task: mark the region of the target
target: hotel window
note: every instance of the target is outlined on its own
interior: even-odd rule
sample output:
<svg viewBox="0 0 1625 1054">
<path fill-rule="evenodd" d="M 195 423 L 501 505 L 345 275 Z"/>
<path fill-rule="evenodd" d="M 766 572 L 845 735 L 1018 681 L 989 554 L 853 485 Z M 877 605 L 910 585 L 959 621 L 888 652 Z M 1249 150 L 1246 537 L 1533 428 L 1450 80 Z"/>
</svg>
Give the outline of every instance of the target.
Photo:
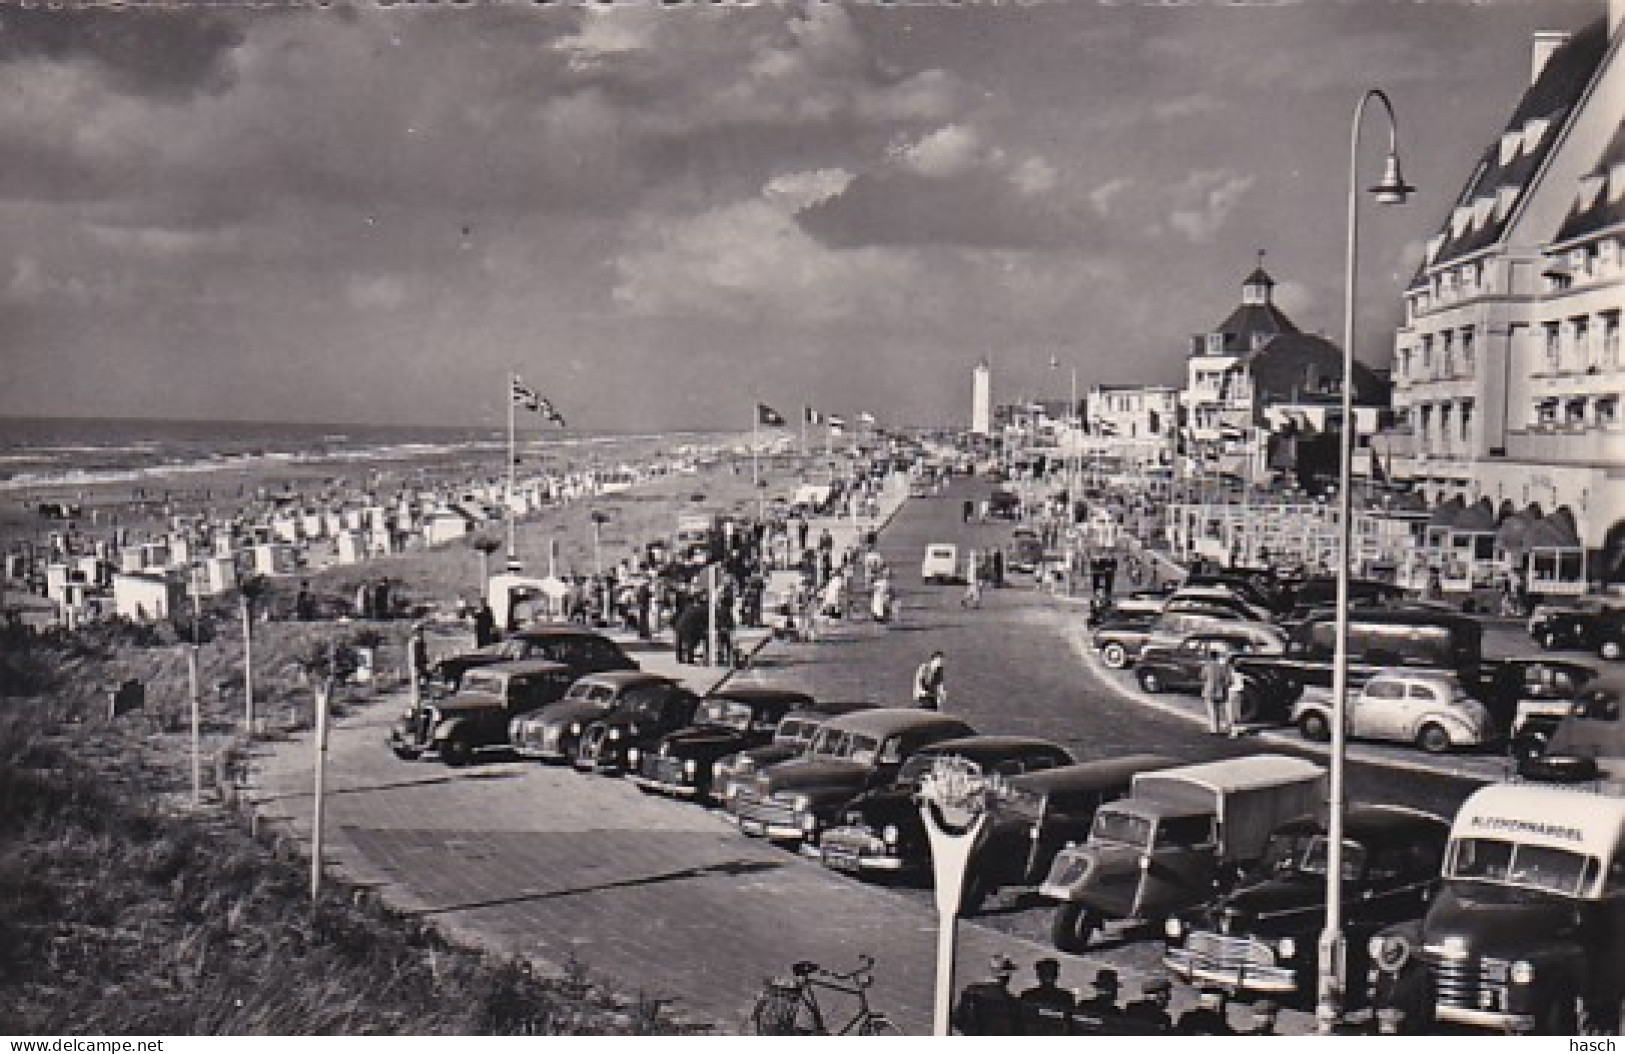
<svg viewBox="0 0 1625 1054">
<path fill-rule="evenodd" d="M 1595 405 L 1596 418 L 1598 426 L 1612 427 L 1618 424 L 1618 410 L 1619 398 L 1616 394 L 1598 398 Z"/>
<path fill-rule="evenodd" d="M 1399 365 L 1398 374 L 1400 379 L 1409 379 L 1411 364 L 1411 353 L 1409 349 L 1401 349 L 1399 352 Z"/>
<path fill-rule="evenodd" d="M 1207 334 L 1206 341 L 1206 350 L 1208 355 L 1221 355 L 1224 351 L 1224 334 L 1216 332 Z"/>
<path fill-rule="evenodd" d="M 1475 371 L 1475 333 L 1473 327 L 1465 327 L 1461 330 L 1459 359 L 1461 368 L 1460 376 L 1471 378 Z"/>
<path fill-rule="evenodd" d="M 1439 407 L 1439 437 L 1442 444 L 1448 446 L 1452 438 L 1451 428 L 1452 404 L 1443 402 Z"/>
<path fill-rule="evenodd" d="M 1429 335 L 1423 337 L 1421 351 L 1421 370 L 1424 378 L 1430 378 L 1432 374 L 1433 350 L 1433 337 Z"/>
<path fill-rule="evenodd" d="M 1474 403 L 1470 400 L 1461 402 L 1460 423 L 1460 439 L 1465 443 L 1471 441 L 1471 429 L 1473 417 Z"/>
<path fill-rule="evenodd" d="M 1456 375 L 1454 359 L 1454 333 L 1450 330 L 1445 330 L 1440 334 L 1441 342 L 1439 361 L 1439 378 L 1448 380 Z"/>
<path fill-rule="evenodd" d="M 1582 398 L 1572 398 L 1566 401 L 1565 408 L 1564 423 L 1569 426 L 1579 426 L 1584 424 L 1586 400 Z"/>
<path fill-rule="evenodd" d="M 1432 425 L 1432 404 L 1422 404 L 1419 408 L 1419 426 L 1418 433 L 1425 442 L 1428 438 Z"/>
<path fill-rule="evenodd" d="M 1556 373 L 1561 363 L 1561 326 L 1557 323 L 1544 323 L 1546 371 L 1550 373 Z"/>
<path fill-rule="evenodd" d="M 1558 411 L 1558 401 L 1554 398 L 1548 398 L 1537 401 L 1535 408 L 1535 424 L 1543 426 L 1552 426 L 1556 424 Z"/>
<path fill-rule="evenodd" d="M 1574 363 L 1578 369 L 1596 365 L 1590 345 L 1590 336 L 1589 319 L 1583 315 L 1570 319 Z"/>
<path fill-rule="evenodd" d="M 1603 313 L 1602 361 L 1605 366 L 1616 367 L 1620 365 L 1620 327 L 1621 313 L 1618 309 Z"/>
</svg>

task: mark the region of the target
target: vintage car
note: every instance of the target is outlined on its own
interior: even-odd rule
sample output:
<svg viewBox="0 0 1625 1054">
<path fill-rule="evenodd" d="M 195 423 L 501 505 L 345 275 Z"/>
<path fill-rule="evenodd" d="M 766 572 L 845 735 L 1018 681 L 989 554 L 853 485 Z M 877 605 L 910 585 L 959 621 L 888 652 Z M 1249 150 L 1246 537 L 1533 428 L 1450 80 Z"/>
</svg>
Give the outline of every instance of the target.
<svg viewBox="0 0 1625 1054">
<path fill-rule="evenodd" d="M 966 722 L 939 712 L 916 709 L 876 708 L 834 718 L 820 728 L 809 748 L 801 756 L 778 763 L 750 777 L 736 778 L 736 789 L 726 806 L 743 833 L 787 843 L 815 844 L 822 829 L 843 815 L 846 804 L 869 788 L 890 784 L 903 764 L 917 751 L 933 743 L 976 734 Z"/>
<path fill-rule="evenodd" d="M 1279 653 L 1284 651 L 1286 640 L 1284 632 L 1261 623 L 1239 623 L 1224 628 L 1193 633 L 1173 646 L 1148 645 L 1142 649 L 1135 675 L 1142 689 L 1153 694 L 1163 692 L 1201 693 L 1204 663 L 1215 650 L 1225 656 L 1247 653 Z"/>
<path fill-rule="evenodd" d="M 701 701 L 692 726 L 669 733 L 646 750 L 636 746 L 627 752 L 630 777 L 640 789 L 701 800 L 712 797 L 714 764 L 724 756 L 772 743 L 776 731 L 788 713 L 813 705 L 813 698 L 802 692 L 776 688 L 741 685 L 721 687 Z"/>
<path fill-rule="evenodd" d="M 1036 573 L 1044 555 L 1043 543 L 1038 534 L 1030 528 L 1018 527 L 1013 530 L 1012 540 L 1007 547 L 1006 565 L 1010 570 L 1026 573 Z"/>
<path fill-rule="evenodd" d="M 1071 765 L 1074 759 L 1062 746 L 1047 740 L 1023 736 L 991 735 L 945 740 L 920 749 L 899 769 L 894 782 L 868 790 L 848 803 L 840 823 L 823 832 L 819 840 L 820 859 L 827 867 L 862 874 L 891 874 L 928 870 L 930 858 L 928 838 L 916 799 L 920 781 L 944 757 L 958 757 L 969 763 L 969 770 L 979 775 L 1009 777 Z"/>
<path fill-rule="evenodd" d="M 576 680 L 562 699 L 542 710 L 518 718 L 509 724 L 508 736 L 519 756 L 553 762 L 566 762 L 575 759 L 581 737 L 589 725 L 609 712 L 622 701 L 664 697 L 682 687 L 667 676 L 641 671 L 611 671 L 584 676 Z"/>
<path fill-rule="evenodd" d="M 921 570 L 922 581 L 928 583 L 953 583 L 959 579 L 958 552 L 957 546 L 946 543 L 932 543 L 927 545 L 922 561 Z"/>
<path fill-rule="evenodd" d="M 1564 718 L 1573 713 L 1588 685 L 1595 683 L 1599 670 L 1584 663 L 1541 656 L 1534 658 L 1512 658 L 1498 661 L 1515 678 L 1518 686 L 1518 705 L 1510 736 L 1512 752 L 1519 758 L 1543 755 L 1553 735 Z"/>
<path fill-rule="evenodd" d="M 1046 877 L 1057 851 L 1085 839 L 1098 806 L 1126 795 L 1135 774 L 1176 765 L 1174 759 L 1153 755 L 1132 755 L 1124 757 L 1041 769 L 1007 778 L 991 802 L 986 833 L 969 860 L 960 911 L 973 914 L 988 897 L 1003 887 L 1034 887 Z M 898 807 L 890 818 L 874 810 L 859 808 L 863 798 L 848 808 L 848 825 L 826 831 L 821 842 L 824 864 L 844 870 L 869 873 L 930 874 L 930 850 L 917 799 L 910 798 L 908 809 Z"/>
<path fill-rule="evenodd" d="M 434 678 L 455 689 L 466 670 L 495 663 L 537 659 L 560 663 L 570 668 L 577 677 L 596 672 L 616 670 L 638 670 L 638 665 L 614 641 L 596 632 L 579 626 L 564 624 L 545 624 L 517 631 L 503 641 L 472 651 L 453 654 L 437 661 L 432 668 Z"/>
<path fill-rule="evenodd" d="M 491 665 L 466 672 L 456 692 L 410 709 L 390 732 L 389 743 L 397 756 L 409 761 L 434 751 L 446 765 L 467 765 L 483 747 L 509 747 L 508 728 L 517 717 L 563 698 L 574 679 L 571 669 L 559 663 L 532 660 Z"/>
<path fill-rule="evenodd" d="M 1215 607 L 1190 608 L 1196 602 L 1186 602 L 1186 609 L 1175 612 L 1164 612 L 1144 626 L 1102 626 L 1093 633 L 1092 642 L 1105 665 L 1112 669 L 1125 669 L 1133 665 L 1148 644 L 1170 644 L 1191 634 L 1243 621 L 1234 612 Z"/>
<path fill-rule="evenodd" d="M 1181 586 L 1170 597 L 1163 611 L 1174 611 L 1187 610 L 1186 603 L 1197 602 L 1196 610 L 1202 610 L 1206 607 L 1221 608 L 1232 612 L 1239 618 L 1250 621 L 1268 623 L 1274 618 L 1274 613 L 1268 606 L 1255 603 L 1238 596 L 1229 589 L 1222 586 Z"/>
<path fill-rule="evenodd" d="M 1412 743 L 1431 754 L 1484 745 L 1496 736 L 1495 725 L 1485 705 L 1468 694 L 1460 679 L 1448 671 L 1410 671 L 1380 674 L 1369 679 L 1358 694 L 1347 699 L 1346 732 L 1350 737 Z M 1318 693 L 1304 696 L 1294 706 L 1290 717 L 1306 740 L 1329 741 L 1332 724 L 1332 700 Z"/>
<path fill-rule="evenodd" d="M 1165 966 L 1175 977 L 1201 990 L 1222 990 L 1230 996 L 1265 997 L 1296 1005 L 1313 1005 L 1316 992 L 1318 938 L 1325 923 L 1328 843 L 1324 822 L 1315 816 L 1291 820 L 1274 831 L 1258 865 L 1234 888 L 1212 902 L 1169 917 L 1165 923 Z M 1345 811 L 1343 835 L 1343 931 L 1348 937 L 1347 977 L 1363 979 L 1368 971 L 1365 946 L 1371 936 L 1388 926 L 1421 918 L 1440 883 L 1439 872 L 1450 827 L 1443 817 L 1402 807 L 1354 804 Z M 1364 1001 L 1365 987 L 1349 985 L 1349 1009 Z"/>
<path fill-rule="evenodd" d="M 581 734 L 573 764 L 577 770 L 609 775 L 620 775 L 628 771 L 631 763 L 631 752 L 645 750 L 666 735 L 689 725 L 693 720 L 699 704 L 698 698 L 684 686 L 674 682 L 661 690 L 624 694 L 612 709 L 585 727 Z"/>
<path fill-rule="evenodd" d="M 820 728 L 833 718 L 860 710 L 874 709 L 873 704 L 856 702 L 819 702 L 787 714 L 779 723 L 770 743 L 721 757 L 712 765 L 712 797 L 723 804 L 733 796 L 738 780 L 749 777 L 770 766 L 797 756 L 809 746 Z"/>
<path fill-rule="evenodd" d="M 1603 659 L 1612 661 L 1625 657 L 1625 608 L 1595 604 L 1553 605 L 1538 604 L 1528 619 L 1527 628 L 1530 637 L 1545 650 L 1574 649 L 1596 652 Z"/>
</svg>

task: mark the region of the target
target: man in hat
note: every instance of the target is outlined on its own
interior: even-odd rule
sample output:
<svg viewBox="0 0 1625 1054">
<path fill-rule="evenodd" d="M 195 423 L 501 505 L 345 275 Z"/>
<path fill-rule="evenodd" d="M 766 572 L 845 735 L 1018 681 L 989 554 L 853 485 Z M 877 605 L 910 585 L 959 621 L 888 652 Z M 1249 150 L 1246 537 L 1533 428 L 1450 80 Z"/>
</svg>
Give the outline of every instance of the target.
<svg viewBox="0 0 1625 1054">
<path fill-rule="evenodd" d="M 1168 979 L 1164 977 L 1153 977 L 1142 985 L 1142 998 L 1128 1003 L 1122 1008 L 1125 1025 L 1135 1034 L 1160 1034 L 1170 1031 L 1173 1024 L 1169 1011 L 1172 987 Z"/>
<path fill-rule="evenodd" d="M 1252 1023 L 1250 1029 L 1243 1035 L 1254 1036 L 1264 1036 L 1277 1035 L 1276 1030 L 1279 1007 L 1272 1000 L 1262 999 L 1252 1005 Z"/>
<path fill-rule="evenodd" d="M 1095 994 L 1077 1005 L 1077 1009 L 1086 1014 L 1106 1020 L 1114 1019 L 1121 1013 L 1117 1001 L 1120 985 L 1119 977 L 1116 971 L 1110 968 L 1102 968 L 1097 973 L 1092 983 Z"/>
<path fill-rule="evenodd" d="M 1060 963 L 1054 957 L 1037 960 L 1033 967 L 1039 984 L 1022 992 L 1019 997 L 1026 1034 L 1049 1035 L 1062 1035 L 1068 1033 L 1066 1017 L 1076 1006 L 1074 994 L 1058 986 Z"/>
<path fill-rule="evenodd" d="M 1229 1025 L 1226 1008 L 1226 997 L 1222 991 L 1204 991 L 1200 994 L 1198 1005 L 1181 1016 L 1175 1030 L 1179 1035 L 1228 1036 L 1235 1034 Z"/>
<path fill-rule="evenodd" d="M 1003 1036 L 1019 1034 L 1019 1005 L 1017 999 L 1009 990 L 1009 984 L 1016 970 L 1015 964 L 1007 955 L 995 954 L 990 961 L 990 977 L 986 980 L 970 984 L 963 989 L 953 1013 L 953 1023 L 961 1034 Z"/>
</svg>

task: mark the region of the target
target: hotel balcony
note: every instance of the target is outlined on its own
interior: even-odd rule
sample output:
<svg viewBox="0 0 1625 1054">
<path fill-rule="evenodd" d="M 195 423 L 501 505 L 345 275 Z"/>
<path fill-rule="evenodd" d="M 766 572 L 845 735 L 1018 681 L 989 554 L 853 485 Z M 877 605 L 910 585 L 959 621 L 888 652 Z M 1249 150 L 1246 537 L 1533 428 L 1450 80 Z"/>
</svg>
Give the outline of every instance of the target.
<svg viewBox="0 0 1625 1054">
<path fill-rule="evenodd" d="M 1607 465 L 1625 467 L 1625 426 L 1532 426 L 1508 432 L 1504 458 L 1508 460 L 1547 465 Z"/>
</svg>

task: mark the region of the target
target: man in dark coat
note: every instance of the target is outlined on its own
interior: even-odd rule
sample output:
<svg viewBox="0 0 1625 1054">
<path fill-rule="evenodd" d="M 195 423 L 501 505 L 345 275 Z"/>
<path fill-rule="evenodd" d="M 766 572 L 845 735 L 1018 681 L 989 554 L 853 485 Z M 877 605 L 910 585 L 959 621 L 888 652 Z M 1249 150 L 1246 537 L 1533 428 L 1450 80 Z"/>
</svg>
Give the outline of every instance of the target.
<svg viewBox="0 0 1625 1054">
<path fill-rule="evenodd" d="M 496 642 L 497 638 L 495 614 L 487 601 L 483 600 L 473 616 L 473 624 L 476 647 L 483 647 Z"/>
<path fill-rule="evenodd" d="M 1037 985 L 1022 992 L 1019 997 L 1023 1017 L 1024 1033 L 1038 1035 L 1065 1035 L 1068 1031 L 1066 1016 L 1074 1010 L 1076 1003 L 1073 994 L 1058 985 L 1060 962 L 1052 957 L 1036 961 L 1034 968 L 1038 981 Z"/>
<path fill-rule="evenodd" d="M 990 976 L 987 980 L 970 984 L 961 992 L 952 1016 L 954 1026 L 964 1035 L 1007 1036 L 1019 1034 L 1019 1003 L 1009 989 L 1009 984 L 1015 972 L 1015 962 L 1001 954 L 993 956 L 990 966 Z"/>
<path fill-rule="evenodd" d="M 1165 977 L 1153 977 L 1142 985 L 1143 998 L 1127 1003 L 1123 1008 L 1122 1018 L 1123 1028 L 1133 1034 L 1163 1034 L 1172 1030 L 1173 1024 L 1169 1011 L 1171 999 L 1171 984 Z"/>
<path fill-rule="evenodd" d="M 676 658 L 680 664 L 694 664 L 697 648 L 706 643 L 709 626 L 709 616 L 706 602 L 703 597 L 690 597 L 675 618 L 673 627 L 674 631 Z"/>
</svg>

